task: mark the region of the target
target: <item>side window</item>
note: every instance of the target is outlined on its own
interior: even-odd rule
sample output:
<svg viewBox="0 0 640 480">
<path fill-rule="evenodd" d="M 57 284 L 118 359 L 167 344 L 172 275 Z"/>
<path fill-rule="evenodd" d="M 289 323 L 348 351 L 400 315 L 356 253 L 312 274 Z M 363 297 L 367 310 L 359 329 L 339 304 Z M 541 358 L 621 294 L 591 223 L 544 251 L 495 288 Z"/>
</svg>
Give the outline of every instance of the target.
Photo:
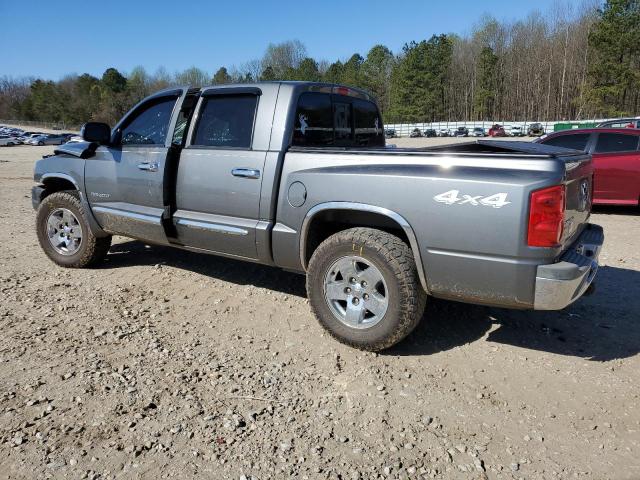
<svg viewBox="0 0 640 480">
<path fill-rule="evenodd" d="M 333 121 L 331 100 L 329 95 L 321 93 L 315 93 L 311 92 L 302 94 L 299 99 L 295 117 L 295 123 L 293 135 L 293 145 L 302 146 L 325 146 L 333 144 Z"/>
<path fill-rule="evenodd" d="M 353 106 L 355 125 L 355 138 L 357 146 L 371 147 L 372 146 L 384 146 L 385 142 L 384 138 L 382 121 L 379 117 L 378 110 L 374 103 L 358 99 L 354 101 Z"/>
<path fill-rule="evenodd" d="M 586 134 L 568 134 L 556 136 L 542 142 L 543 144 L 566 148 L 577 150 L 585 150 L 591 134 Z"/>
<path fill-rule="evenodd" d="M 231 95 L 215 95 L 204 98 L 199 120 L 195 132 L 192 144 L 199 146 L 208 146 L 228 148 L 238 148 L 249 149 L 251 145 L 255 115 L 258 99 L 257 95 L 247 94 L 241 94 Z"/>
<path fill-rule="evenodd" d="M 176 100 L 177 99 L 172 97 L 155 102 L 143 110 L 121 130 L 121 145 L 164 145 L 167 135 L 172 113 Z"/>
<path fill-rule="evenodd" d="M 604 153 L 637 151 L 640 136 L 636 135 L 631 135 L 612 133 L 600 133 L 598 137 L 595 153 Z"/>
</svg>

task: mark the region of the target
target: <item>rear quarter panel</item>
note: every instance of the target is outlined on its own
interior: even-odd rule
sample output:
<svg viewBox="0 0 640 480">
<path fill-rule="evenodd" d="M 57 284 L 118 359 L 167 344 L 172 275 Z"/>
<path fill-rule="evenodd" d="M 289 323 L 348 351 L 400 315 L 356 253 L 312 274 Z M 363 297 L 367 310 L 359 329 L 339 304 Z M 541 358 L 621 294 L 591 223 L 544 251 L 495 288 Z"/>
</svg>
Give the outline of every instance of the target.
<svg viewBox="0 0 640 480">
<path fill-rule="evenodd" d="M 305 217 L 311 208 L 324 202 L 356 202 L 386 208 L 402 216 L 413 228 L 418 241 L 429 293 L 436 296 L 472 302 L 526 308 L 533 304 L 535 272 L 538 264 L 550 263 L 561 251 L 526 247 L 529 194 L 532 190 L 564 182 L 565 169 L 561 161 L 544 158 L 517 158 L 513 156 L 470 156 L 438 154 L 375 154 L 288 152 L 285 157 L 277 208 L 278 216 L 273 235 L 273 253 L 275 263 L 286 268 L 303 269 L 299 256 L 300 231 Z M 294 182 L 303 182 L 307 191 L 307 201 L 300 207 L 292 207 L 287 198 L 289 187 Z M 503 193 L 508 203 L 498 208 L 481 204 L 480 200 Z M 461 201 L 450 203 L 437 202 L 433 197 L 456 190 Z M 475 200 L 464 202 L 465 194 Z"/>
</svg>

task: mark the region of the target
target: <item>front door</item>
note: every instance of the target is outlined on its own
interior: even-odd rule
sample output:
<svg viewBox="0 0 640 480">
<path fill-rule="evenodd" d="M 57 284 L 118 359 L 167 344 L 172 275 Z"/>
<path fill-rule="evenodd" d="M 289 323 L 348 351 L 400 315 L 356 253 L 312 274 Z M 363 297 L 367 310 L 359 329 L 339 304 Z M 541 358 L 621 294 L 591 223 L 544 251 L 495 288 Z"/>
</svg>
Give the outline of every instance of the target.
<svg viewBox="0 0 640 480">
<path fill-rule="evenodd" d="M 260 98 L 259 90 L 245 89 L 222 89 L 203 92 L 187 146 L 181 152 L 176 181 L 176 210 L 172 217 L 180 244 L 223 254 L 251 259 L 257 258 L 256 239 L 256 228 L 258 223 L 262 175 L 266 154 L 265 150 L 253 148 L 253 129 Z"/>
<path fill-rule="evenodd" d="M 176 105 L 184 92 L 177 90 L 148 99 L 134 108 L 120 123 L 114 130 L 111 145 L 98 147 L 95 157 L 87 160 L 85 170 L 86 191 L 93 212 L 100 225 L 107 231 L 156 243 L 167 243 L 163 222 L 164 207 L 163 194 L 163 180 L 165 165 L 171 142 L 170 134 L 173 130 L 178 109 Z"/>
</svg>

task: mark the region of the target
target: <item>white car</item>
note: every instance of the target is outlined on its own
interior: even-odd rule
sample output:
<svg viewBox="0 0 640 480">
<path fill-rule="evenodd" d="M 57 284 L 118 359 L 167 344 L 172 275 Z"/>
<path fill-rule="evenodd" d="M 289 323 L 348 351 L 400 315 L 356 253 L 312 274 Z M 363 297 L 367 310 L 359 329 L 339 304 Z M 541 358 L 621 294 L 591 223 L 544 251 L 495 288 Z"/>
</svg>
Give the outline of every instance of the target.
<svg viewBox="0 0 640 480">
<path fill-rule="evenodd" d="M 20 142 L 16 137 L 12 137 L 7 135 L 0 135 L 0 145 L 3 146 L 11 146 L 18 145 L 21 143 Z"/>
<path fill-rule="evenodd" d="M 520 126 L 512 126 L 509 132 L 510 134 L 510 136 L 519 137 L 524 136 L 525 133 L 524 132 L 523 128 Z"/>
<path fill-rule="evenodd" d="M 32 139 L 43 135 L 43 133 L 30 133 L 19 137 L 22 143 L 27 143 Z"/>
</svg>

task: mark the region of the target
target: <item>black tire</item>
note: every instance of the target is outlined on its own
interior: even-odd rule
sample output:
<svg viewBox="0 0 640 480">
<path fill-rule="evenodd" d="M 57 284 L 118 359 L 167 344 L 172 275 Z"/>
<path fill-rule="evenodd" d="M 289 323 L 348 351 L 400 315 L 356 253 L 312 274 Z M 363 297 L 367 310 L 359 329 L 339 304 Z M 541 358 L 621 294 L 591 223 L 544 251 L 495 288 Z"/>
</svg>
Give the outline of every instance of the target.
<svg viewBox="0 0 640 480">
<path fill-rule="evenodd" d="M 37 237 L 41 247 L 49 258 L 57 265 L 68 268 L 82 268 L 94 265 L 104 259 L 111 245 L 111 236 L 103 237 L 97 237 L 92 233 L 86 217 L 86 213 L 76 191 L 60 191 L 47 196 L 41 203 L 37 211 L 36 220 Z M 47 224 L 50 214 L 60 208 L 67 209 L 73 213 L 82 228 L 82 237 L 75 253 L 68 255 L 60 254 L 49 241 Z"/>
<path fill-rule="evenodd" d="M 38 146 L 44 146 L 44 142 L 40 141 L 38 142 Z"/>
<path fill-rule="evenodd" d="M 400 342 L 417 326 L 423 314 L 427 296 L 420 283 L 414 257 L 409 246 L 396 236 L 386 232 L 370 228 L 353 228 L 336 233 L 320 244 L 311 257 L 307 274 L 307 293 L 313 311 L 322 326 L 338 341 L 359 349 L 371 351 L 378 351 L 386 349 Z M 330 267 L 342 257 L 354 255 L 354 251 L 360 257 L 375 265 L 382 275 L 387 288 L 388 306 L 380 321 L 368 328 L 360 329 L 349 327 L 334 315 L 325 296 L 325 279 Z"/>
</svg>

